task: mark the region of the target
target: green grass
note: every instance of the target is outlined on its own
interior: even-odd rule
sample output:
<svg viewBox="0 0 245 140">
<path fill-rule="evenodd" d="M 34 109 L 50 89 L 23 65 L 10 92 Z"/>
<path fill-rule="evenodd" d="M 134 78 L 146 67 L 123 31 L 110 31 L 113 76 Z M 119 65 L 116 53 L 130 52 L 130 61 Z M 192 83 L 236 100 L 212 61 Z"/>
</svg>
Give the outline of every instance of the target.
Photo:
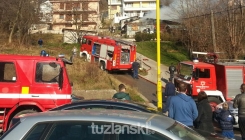
<svg viewBox="0 0 245 140">
<path fill-rule="evenodd" d="M 160 45 L 160 56 L 161 64 L 167 65 L 168 67 L 172 63 L 176 65 L 179 61 L 188 60 L 188 54 L 187 49 L 186 49 L 182 46 L 178 46 L 171 42 L 161 42 Z M 137 52 L 143 55 L 156 61 L 157 61 L 157 45 L 156 41 L 146 41 L 144 42 L 136 42 L 137 46 Z"/>
</svg>

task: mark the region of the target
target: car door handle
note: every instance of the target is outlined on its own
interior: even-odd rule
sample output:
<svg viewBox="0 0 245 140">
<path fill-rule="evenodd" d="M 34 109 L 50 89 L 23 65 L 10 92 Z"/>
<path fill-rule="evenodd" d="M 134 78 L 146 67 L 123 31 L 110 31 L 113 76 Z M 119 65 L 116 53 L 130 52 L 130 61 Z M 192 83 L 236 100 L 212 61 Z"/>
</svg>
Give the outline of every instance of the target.
<svg viewBox="0 0 245 140">
<path fill-rule="evenodd" d="M 32 95 L 32 97 L 40 97 L 37 95 Z"/>
</svg>

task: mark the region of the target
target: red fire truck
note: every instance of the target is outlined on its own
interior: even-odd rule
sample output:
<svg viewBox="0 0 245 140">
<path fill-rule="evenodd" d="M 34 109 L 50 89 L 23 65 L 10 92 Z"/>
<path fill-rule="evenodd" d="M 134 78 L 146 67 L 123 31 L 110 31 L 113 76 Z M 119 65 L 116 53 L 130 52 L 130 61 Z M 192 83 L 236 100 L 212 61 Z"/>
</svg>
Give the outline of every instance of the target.
<svg viewBox="0 0 245 140">
<path fill-rule="evenodd" d="M 100 64 L 100 68 L 103 70 L 111 71 L 116 70 L 123 70 L 127 71 L 132 69 L 132 63 L 135 61 L 136 57 L 136 45 L 131 42 L 126 41 L 122 40 L 109 38 L 105 37 L 94 36 L 84 35 L 82 39 L 82 43 L 80 51 L 80 57 L 81 57 L 90 62 L 96 62 Z"/>
<path fill-rule="evenodd" d="M 188 89 L 187 93 L 192 96 L 196 99 L 198 92 L 203 91 L 207 92 L 209 102 L 213 108 L 218 104 L 227 100 L 233 99 L 236 95 L 240 93 L 240 85 L 245 82 L 245 65 L 238 60 L 231 62 L 221 61 L 219 62 L 216 53 L 194 52 L 192 53 L 197 55 L 202 54 L 214 57 L 212 61 L 201 62 L 197 59 L 192 61 L 188 61 L 180 62 L 178 66 L 178 70 L 177 74 L 174 79 L 176 87 L 178 86 L 178 83 L 183 82 L 188 85 Z"/>
<path fill-rule="evenodd" d="M 67 64 L 72 64 L 72 62 L 64 58 L 49 57 L 39 56 L 15 55 L 0 55 L 0 131 L 5 132 L 9 126 L 10 121 L 14 116 L 28 113 L 37 112 L 42 112 L 60 105 L 71 102 L 72 85 L 69 81 L 67 73 L 65 66 Z"/>
</svg>

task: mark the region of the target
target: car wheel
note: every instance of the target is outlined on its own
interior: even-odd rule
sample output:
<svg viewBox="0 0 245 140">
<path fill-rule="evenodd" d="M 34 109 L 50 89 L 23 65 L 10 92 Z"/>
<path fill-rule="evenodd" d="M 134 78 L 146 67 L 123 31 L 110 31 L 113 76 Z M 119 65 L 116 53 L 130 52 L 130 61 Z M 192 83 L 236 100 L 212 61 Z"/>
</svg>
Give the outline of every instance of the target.
<svg viewBox="0 0 245 140">
<path fill-rule="evenodd" d="M 209 103 L 211 107 L 213 112 L 215 111 L 215 107 L 222 102 L 217 98 L 215 97 L 208 97 Z"/>
</svg>

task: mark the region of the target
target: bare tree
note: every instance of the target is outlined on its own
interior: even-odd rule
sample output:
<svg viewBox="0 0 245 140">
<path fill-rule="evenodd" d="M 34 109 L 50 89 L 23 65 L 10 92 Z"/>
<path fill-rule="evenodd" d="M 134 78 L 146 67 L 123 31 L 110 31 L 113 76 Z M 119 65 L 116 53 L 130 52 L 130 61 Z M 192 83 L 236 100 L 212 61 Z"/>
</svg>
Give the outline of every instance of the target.
<svg viewBox="0 0 245 140">
<path fill-rule="evenodd" d="M 179 2 L 180 6 L 179 6 L 181 18 L 186 31 L 183 35 L 188 37 L 182 37 L 182 41 L 186 43 L 186 45 L 190 50 L 203 51 L 207 51 L 211 52 L 214 50 L 214 46 L 213 42 L 217 43 L 217 51 L 225 52 L 226 56 L 232 59 L 236 59 L 242 54 L 240 53 L 244 51 L 244 47 L 242 42 L 245 38 L 244 36 L 245 28 L 244 6 L 241 0 L 219 0 L 215 1 L 203 0 L 181 0 Z M 212 29 L 212 25 L 211 21 L 212 17 L 210 12 L 213 11 L 214 15 L 213 19 L 214 23 L 214 29 Z"/>
</svg>

